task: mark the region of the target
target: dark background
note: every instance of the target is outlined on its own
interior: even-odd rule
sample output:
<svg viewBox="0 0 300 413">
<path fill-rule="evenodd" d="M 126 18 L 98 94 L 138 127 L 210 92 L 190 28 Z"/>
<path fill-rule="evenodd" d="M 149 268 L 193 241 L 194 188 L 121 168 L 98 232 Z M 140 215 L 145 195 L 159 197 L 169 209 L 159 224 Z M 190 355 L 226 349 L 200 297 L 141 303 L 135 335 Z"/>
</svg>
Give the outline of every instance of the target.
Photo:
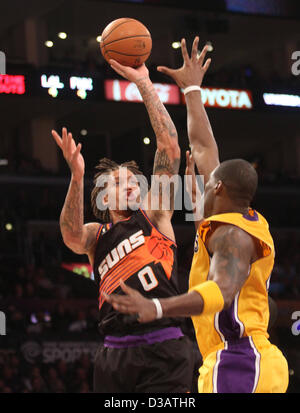
<svg viewBox="0 0 300 413">
<path fill-rule="evenodd" d="M 300 7 L 297 1 L 246 1 L 237 0 L 192 2 L 154 1 L 108 1 L 82 0 L 22 1 L 12 0 L 0 9 L 0 49 L 6 53 L 7 74 L 23 74 L 27 80 L 25 95 L 0 94 L 0 309 L 6 313 L 6 336 L 0 336 L 0 392 L 92 392 L 92 364 L 90 354 L 75 350 L 82 342 L 97 343 L 97 294 L 92 281 L 60 267 L 63 262 L 87 262 L 86 257 L 73 254 L 62 243 L 58 222 L 69 180 L 69 171 L 50 134 L 52 128 L 59 130 L 65 125 L 83 145 L 82 151 L 86 162 L 85 214 L 86 222 L 93 220 L 89 202 L 95 165 L 100 157 L 107 156 L 119 162 L 135 159 L 148 178 L 151 173 L 155 148 L 155 138 L 143 103 L 107 102 L 104 95 L 104 80 L 119 78 L 103 60 L 96 38 L 108 23 L 117 18 L 130 17 L 141 20 L 152 34 L 153 50 L 147 63 L 152 81 L 166 83 L 171 80 L 156 71 L 156 65 L 181 66 L 181 50 L 172 48 L 172 43 L 186 37 L 189 49 L 195 35 L 200 35 L 200 48 L 209 40 L 214 48 L 211 53 L 212 63 L 203 86 L 251 90 L 254 107 L 250 110 L 207 108 L 222 160 L 240 157 L 255 164 L 259 177 L 259 189 L 253 204 L 269 221 L 276 248 L 276 259 L 269 292 L 277 304 L 277 319 L 270 331 L 271 341 L 281 349 L 289 363 L 290 378 L 289 393 L 300 393 L 300 371 L 299 336 L 292 335 L 292 313 L 300 310 L 300 217 L 300 155 L 299 108 L 265 106 L 262 95 L 266 92 L 300 95 L 300 77 L 292 74 L 292 53 L 300 48 Z M 179 250 L 179 282 L 183 292 L 187 286 L 195 231 L 192 223 L 185 222 L 184 211 L 176 211 L 173 219 Z M 40 74 L 57 74 L 66 83 L 70 76 L 93 77 L 94 90 L 83 101 L 65 88 L 55 99 L 40 87 Z M 166 105 L 178 131 L 182 155 L 188 148 L 185 105 Z M 52 342 L 52 348 L 60 348 L 71 341 L 73 350 L 53 351 L 47 363 L 44 349 Z M 67 32 L 67 40 L 58 39 L 57 34 L 62 31 Z M 190 323 L 186 322 L 186 331 L 194 339 Z M 53 48 L 45 47 L 46 40 L 53 40 Z M 150 145 L 143 145 L 145 135 L 151 139 Z M 80 133 L 84 128 L 88 133 L 84 136 Z M 183 159 L 180 172 L 185 168 Z"/>
</svg>

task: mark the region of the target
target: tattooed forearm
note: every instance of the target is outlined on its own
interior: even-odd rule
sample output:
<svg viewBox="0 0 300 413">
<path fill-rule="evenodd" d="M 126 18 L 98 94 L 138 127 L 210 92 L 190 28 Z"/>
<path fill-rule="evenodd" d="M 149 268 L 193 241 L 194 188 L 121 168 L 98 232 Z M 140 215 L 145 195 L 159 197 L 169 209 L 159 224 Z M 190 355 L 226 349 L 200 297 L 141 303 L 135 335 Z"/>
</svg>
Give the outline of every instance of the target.
<svg viewBox="0 0 300 413">
<path fill-rule="evenodd" d="M 71 181 L 69 188 L 65 201 L 61 214 L 60 219 L 60 226 L 63 237 L 69 237 L 75 239 L 81 239 L 83 231 L 84 218 L 83 215 L 83 182 L 79 182 L 72 180 Z"/>
<path fill-rule="evenodd" d="M 179 158 L 171 159 L 171 161 L 169 157 L 166 150 L 165 149 L 161 151 L 157 150 L 155 156 L 153 173 L 156 174 L 164 173 L 173 174 L 177 174 L 179 170 L 180 160 Z"/>
<path fill-rule="evenodd" d="M 162 147 L 170 144 L 168 139 L 175 139 L 177 142 L 177 132 L 174 124 L 168 112 L 160 100 L 157 94 L 151 81 L 147 78 L 141 78 L 137 83 L 138 88 L 142 96 L 143 100 L 148 112 L 152 126 L 156 135 L 158 142 L 158 147 L 159 145 Z"/>
</svg>

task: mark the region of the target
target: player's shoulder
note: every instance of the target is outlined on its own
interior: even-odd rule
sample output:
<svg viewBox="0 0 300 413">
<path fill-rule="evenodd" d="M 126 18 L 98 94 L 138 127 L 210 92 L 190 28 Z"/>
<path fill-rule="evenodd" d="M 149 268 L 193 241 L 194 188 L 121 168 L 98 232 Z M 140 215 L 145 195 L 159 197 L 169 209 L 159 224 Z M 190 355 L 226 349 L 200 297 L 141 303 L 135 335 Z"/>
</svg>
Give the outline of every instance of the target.
<svg viewBox="0 0 300 413">
<path fill-rule="evenodd" d="M 102 224 L 95 222 L 91 222 L 84 224 L 84 228 L 88 231 L 92 233 L 93 232 L 97 232 L 102 225 Z"/>
<path fill-rule="evenodd" d="M 218 223 L 215 228 L 209 240 L 209 245 L 212 252 L 226 247 L 230 247 L 247 248 L 252 250 L 254 246 L 253 237 L 248 233 L 240 227 L 233 224 L 225 223 Z"/>
<path fill-rule="evenodd" d="M 102 226 L 102 224 L 95 222 L 89 222 L 84 225 L 84 227 L 86 243 L 87 250 L 89 250 L 97 241 L 99 237 Z"/>
</svg>

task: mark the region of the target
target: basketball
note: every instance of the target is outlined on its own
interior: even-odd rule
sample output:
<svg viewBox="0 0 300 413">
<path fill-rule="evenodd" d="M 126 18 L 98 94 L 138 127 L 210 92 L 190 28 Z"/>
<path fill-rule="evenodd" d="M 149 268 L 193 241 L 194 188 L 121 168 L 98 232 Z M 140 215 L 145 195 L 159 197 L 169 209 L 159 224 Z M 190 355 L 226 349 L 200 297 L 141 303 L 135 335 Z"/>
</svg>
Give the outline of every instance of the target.
<svg viewBox="0 0 300 413">
<path fill-rule="evenodd" d="M 147 28 L 139 21 L 131 18 L 121 18 L 113 21 L 105 27 L 101 36 L 100 48 L 103 56 L 106 60 L 113 59 L 125 66 L 137 67 L 144 63 L 148 58 L 151 52 L 152 44 L 152 40 L 151 35 Z"/>
</svg>

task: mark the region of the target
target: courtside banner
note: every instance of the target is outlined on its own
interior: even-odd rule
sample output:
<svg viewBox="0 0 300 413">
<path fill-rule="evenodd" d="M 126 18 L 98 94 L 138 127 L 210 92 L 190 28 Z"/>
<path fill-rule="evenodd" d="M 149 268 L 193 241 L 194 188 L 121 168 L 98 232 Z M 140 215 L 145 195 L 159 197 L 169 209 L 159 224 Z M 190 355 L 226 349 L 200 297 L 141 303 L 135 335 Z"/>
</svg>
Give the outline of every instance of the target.
<svg viewBox="0 0 300 413">
<path fill-rule="evenodd" d="M 205 107 L 213 107 L 226 109 L 236 109 L 240 110 L 243 109 L 249 110 L 253 108 L 253 99 L 251 91 L 247 90 L 217 88 L 201 87 L 202 100 Z M 181 100 L 184 105 L 185 103 L 185 97 L 181 89 Z"/>
<path fill-rule="evenodd" d="M 121 80 L 105 80 L 104 86 L 105 92 L 105 98 L 108 100 L 117 101 L 138 102 L 142 102 L 142 98 L 136 85 L 130 82 Z M 180 104 L 180 92 L 178 87 L 174 84 L 170 84 L 154 83 L 154 87 L 159 96 L 160 100 L 165 104 Z"/>
</svg>

